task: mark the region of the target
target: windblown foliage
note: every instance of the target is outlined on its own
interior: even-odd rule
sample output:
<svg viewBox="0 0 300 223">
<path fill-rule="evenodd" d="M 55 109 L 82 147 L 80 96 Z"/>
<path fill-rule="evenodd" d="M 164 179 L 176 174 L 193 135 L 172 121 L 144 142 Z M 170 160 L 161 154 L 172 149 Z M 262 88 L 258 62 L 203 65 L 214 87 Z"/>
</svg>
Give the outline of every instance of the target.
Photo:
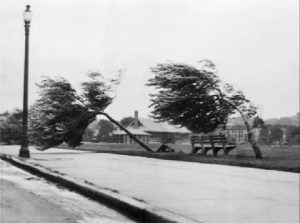
<svg viewBox="0 0 300 223">
<path fill-rule="evenodd" d="M 100 73 L 89 73 L 89 81 L 82 83 L 83 95 L 78 95 L 76 91 L 67 80 L 60 78 L 56 79 L 46 78 L 38 85 L 39 89 L 39 98 L 31 108 L 30 125 L 30 135 L 35 144 L 39 145 L 42 150 L 59 145 L 65 141 L 70 147 L 74 147 L 80 145 L 84 131 L 90 123 L 94 120 L 99 112 L 103 112 L 106 107 L 112 102 L 113 98 L 106 93 L 110 90 L 110 85 L 104 83 L 101 79 L 102 77 Z"/>
<path fill-rule="evenodd" d="M 152 118 L 161 121 L 166 121 L 172 124 L 186 127 L 193 132 L 198 133 L 206 133 L 211 132 L 221 127 L 225 128 L 229 116 L 237 112 L 240 113 L 243 118 L 249 134 L 249 142 L 253 134 L 247 119 L 255 116 L 257 112 L 257 108 L 244 96 L 243 92 L 234 90 L 231 85 L 222 83 L 216 74 L 217 73 L 216 66 L 209 60 L 202 60 L 200 69 L 189 65 L 170 63 L 159 64 L 151 70 L 156 76 L 148 81 L 147 86 L 155 87 L 157 93 L 151 95 Z M 258 154 L 257 157 L 262 156 Z"/>
<path fill-rule="evenodd" d="M 32 106 L 30 114 L 30 134 L 31 140 L 43 150 L 57 146 L 63 142 L 67 143 L 70 147 L 75 147 L 80 145 L 82 140 L 83 134 L 90 123 L 95 120 L 97 115 L 103 115 L 111 122 L 123 130 L 135 141 L 145 149 L 152 152 L 152 150 L 106 113 L 104 111 L 112 102 L 114 98 L 114 87 L 119 84 L 120 76 L 115 79 L 105 80 L 101 74 L 96 72 L 88 73 L 89 80 L 81 84 L 83 94 L 79 95 L 69 82 L 61 78 L 56 79 L 46 78 L 38 85 L 39 89 L 39 98 L 33 106 Z"/>
<path fill-rule="evenodd" d="M 232 113 L 232 109 L 221 104 L 216 98 L 215 91 L 215 87 L 219 85 L 220 81 L 215 73 L 204 70 L 200 70 L 192 66 L 184 64 L 177 64 L 170 63 L 166 64 L 159 64 L 150 70 L 157 75 L 147 83 L 148 86 L 153 86 L 159 91 L 155 94 L 151 94 L 151 107 L 153 107 L 153 118 L 162 121 L 166 121 L 172 124 L 177 125 L 185 126 L 190 130 L 194 132 L 211 132 L 221 125 L 227 122 L 228 115 Z"/>
</svg>

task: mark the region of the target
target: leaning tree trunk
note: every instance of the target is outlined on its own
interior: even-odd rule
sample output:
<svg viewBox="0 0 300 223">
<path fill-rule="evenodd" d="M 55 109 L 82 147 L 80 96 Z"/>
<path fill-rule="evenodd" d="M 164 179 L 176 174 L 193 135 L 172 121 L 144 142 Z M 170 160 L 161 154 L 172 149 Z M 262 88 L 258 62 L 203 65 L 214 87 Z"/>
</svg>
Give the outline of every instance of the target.
<svg viewBox="0 0 300 223">
<path fill-rule="evenodd" d="M 253 149 L 254 152 L 257 159 L 262 159 L 263 157 L 260 149 L 255 140 L 254 135 L 252 128 L 244 114 L 238 109 L 237 109 L 241 116 L 243 120 L 246 127 L 247 131 L 248 140 L 250 144 Z"/>
<path fill-rule="evenodd" d="M 224 100 L 221 100 L 218 98 L 220 102 L 221 103 L 225 101 L 226 103 L 239 112 L 243 120 L 246 127 L 247 131 L 248 140 L 250 144 L 253 149 L 254 152 L 257 159 L 262 159 L 263 157 L 261 151 L 254 138 L 254 134 L 253 133 L 252 128 L 247 119 L 241 110 L 236 106 L 228 101 Z M 218 91 L 221 98 L 224 99 L 224 96 L 220 89 L 215 89 Z"/>
<path fill-rule="evenodd" d="M 110 120 L 108 121 L 110 121 L 116 125 L 121 129 L 126 132 L 131 139 L 132 139 L 142 147 L 148 151 L 151 152 L 153 152 L 153 150 L 148 146 L 141 141 L 137 138 L 129 131 L 119 123 L 111 117 L 106 113 L 102 112 L 99 113 L 99 114 L 104 116 Z"/>
</svg>

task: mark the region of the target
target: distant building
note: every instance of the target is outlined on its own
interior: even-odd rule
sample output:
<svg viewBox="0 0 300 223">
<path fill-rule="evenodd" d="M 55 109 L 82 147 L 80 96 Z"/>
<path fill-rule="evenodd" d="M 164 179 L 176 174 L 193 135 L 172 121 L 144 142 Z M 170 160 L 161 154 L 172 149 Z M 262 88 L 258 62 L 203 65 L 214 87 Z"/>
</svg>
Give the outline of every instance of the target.
<svg viewBox="0 0 300 223">
<path fill-rule="evenodd" d="M 179 127 L 165 123 L 160 122 L 156 122 L 149 118 L 142 118 L 138 117 L 138 113 L 136 110 L 134 116 L 134 121 L 126 128 L 139 139 L 145 143 L 151 143 L 156 142 L 160 143 L 169 138 L 171 138 L 172 142 L 178 142 L 180 143 L 189 142 L 189 139 L 191 132 L 184 127 L 179 128 Z M 129 138 L 125 132 L 121 130 L 118 130 L 113 133 L 116 142 L 121 143 L 133 143 L 133 141 Z"/>
<path fill-rule="evenodd" d="M 127 144 L 131 144 L 136 143 L 122 130 L 117 130 L 113 132 L 113 141 L 117 143 Z M 141 141 L 147 144 L 150 142 L 150 134 L 148 134 L 148 133 L 138 129 L 130 128 L 128 127 L 127 129 L 137 138 Z"/>
<path fill-rule="evenodd" d="M 236 144 L 242 144 L 248 142 L 247 130 L 245 126 L 239 125 L 235 125 L 231 126 L 227 126 L 226 131 L 226 135 L 230 138 L 234 139 Z"/>
<path fill-rule="evenodd" d="M 237 144 L 241 144 L 249 142 L 248 141 L 248 132 L 245 125 L 227 125 L 225 130 L 218 130 L 214 133 L 221 133 L 221 132 L 226 135 L 229 140 L 233 141 Z M 258 128 L 253 128 L 254 139 L 257 141 L 259 138 L 260 133 L 260 129 Z"/>
<path fill-rule="evenodd" d="M 229 118 L 228 122 L 226 126 L 226 130 L 222 130 L 220 129 L 215 132 L 219 133 L 221 132 L 226 135 L 229 140 L 233 141 L 238 144 L 248 143 L 248 134 L 247 129 L 242 118 L 243 117 L 232 117 L 234 118 Z M 257 141 L 259 140 L 260 134 L 260 128 L 253 128 L 252 130 L 254 135 L 254 139 Z"/>
</svg>

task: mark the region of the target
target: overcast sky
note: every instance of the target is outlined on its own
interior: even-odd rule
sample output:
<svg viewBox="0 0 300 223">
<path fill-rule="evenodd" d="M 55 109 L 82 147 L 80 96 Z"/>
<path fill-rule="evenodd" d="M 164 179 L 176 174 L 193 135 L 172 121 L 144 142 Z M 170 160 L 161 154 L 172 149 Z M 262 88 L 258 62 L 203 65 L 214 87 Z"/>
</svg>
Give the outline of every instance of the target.
<svg viewBox="0 0 300 223">
<path fill-rule="evenodd" d="M 0 0 L 1 14 L 1 50 L 1 112 L 18 107 L 22 109 L 22 98 L 24 59 L 24 31 L 22 14 L 26 4 L 31 4 L 33 15 L 30 37 L 30 66 L 29 71 L 30 81 L 29 104 L 33 103 L 37 96 L 36 83 L 40 82 L 42 76 L 60 76 L 69 80 L 76 86 L 85 79 L 86 73 L 90 71 L 100 71 L 108 76 L 118 69 L 126 69 L 114 101 L 107 111 L 116 118 L 133 115 L 134 110 L 139 110 L 140 116 L 146 117 L 149 113 L 149 97 L 150 89 L 144 85 L 151 76 L 149 68 L 168 60 L 196 65 L 200 59 L 211 59 L 218 67 L 220 78 L 243 91 L 247 97 L 260 107 L 263 118 L 277 117 L 295 115 L 299 110 L 299 0 L 293 0 L 100 0 Z"/>
</svg>

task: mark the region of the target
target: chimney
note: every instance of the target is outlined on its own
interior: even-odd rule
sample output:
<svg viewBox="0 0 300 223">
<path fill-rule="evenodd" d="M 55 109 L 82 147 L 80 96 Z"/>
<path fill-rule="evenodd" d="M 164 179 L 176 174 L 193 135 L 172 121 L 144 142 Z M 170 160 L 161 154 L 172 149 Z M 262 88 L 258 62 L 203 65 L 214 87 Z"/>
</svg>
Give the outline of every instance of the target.
<svg viewBox="0 0 300 223">
<path fill-rule="evenodd" d="M 138 128 L 139 127 L 138 122 L 139 124 L 138 117 L 138 112 L 137 109 L 134 113 L 134 128 Z"/>
</svg>

